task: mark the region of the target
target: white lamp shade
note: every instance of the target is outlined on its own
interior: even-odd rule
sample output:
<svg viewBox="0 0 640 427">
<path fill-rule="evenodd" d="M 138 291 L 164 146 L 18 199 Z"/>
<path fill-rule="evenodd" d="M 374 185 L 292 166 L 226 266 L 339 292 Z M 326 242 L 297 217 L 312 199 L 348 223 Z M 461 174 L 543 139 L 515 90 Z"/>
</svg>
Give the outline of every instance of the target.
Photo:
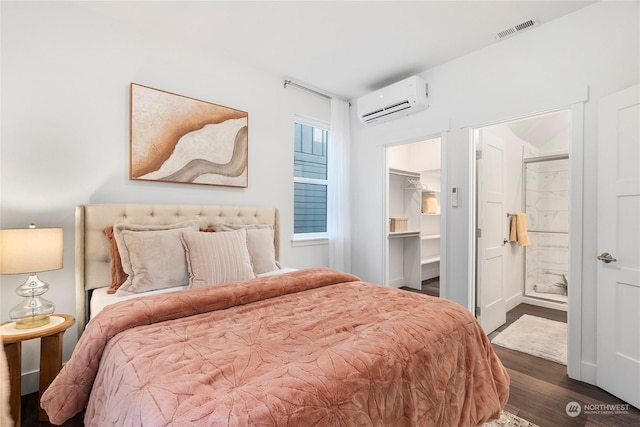
<svg viewBox="0 0 640 427">
<path fill-rule="evenodd" d="M 30 228 L 28 229 L 6 229 L 0 230 L 0 274 L 30 274 L 39 272 L 59 269 L 63 267 L 63 228 Z"/>
</svg>

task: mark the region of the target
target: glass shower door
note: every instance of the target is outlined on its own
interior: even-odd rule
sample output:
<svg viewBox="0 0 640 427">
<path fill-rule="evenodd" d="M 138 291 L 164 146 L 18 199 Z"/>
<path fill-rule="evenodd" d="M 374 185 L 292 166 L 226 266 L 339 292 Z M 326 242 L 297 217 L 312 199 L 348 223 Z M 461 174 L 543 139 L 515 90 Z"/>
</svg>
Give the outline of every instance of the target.
<svg viewBox="0 0 640 427">
<path fill-rule="evenodd" d="M 525 251 L 525 296 L 567 303 L 569 259 L 569 163 L 567 155 L 530 158 L 524 160 L 525 209 L 528 219 L 528 232 L 531 242 Z"/>
</svg>

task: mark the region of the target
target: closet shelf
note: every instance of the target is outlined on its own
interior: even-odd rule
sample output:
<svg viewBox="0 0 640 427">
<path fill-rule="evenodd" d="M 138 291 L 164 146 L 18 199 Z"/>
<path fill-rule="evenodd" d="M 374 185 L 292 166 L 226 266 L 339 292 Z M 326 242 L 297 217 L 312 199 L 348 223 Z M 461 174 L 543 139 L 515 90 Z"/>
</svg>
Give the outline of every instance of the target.
<svg viewBox="0 0 640 427">
<path fill-rule="evenodd" d="M 421 236 L 421 240 L 433 240 L 440 239 L 440 234 L 426 234 L 428 235 L 423 235 Z"/>
<path fill-rule="evenodd" d="M 388 237 L 389 239 L 396 238 L 415 237 L 419 237 L 421 232 L 417 231 L 407 231 L 405 232 L 389 232 Z"/>
<path fill-rule="evenodd" d="M 422 280 L 439 276 L 440 244 L 440 214 L 422 215 L 423 202 L 425 212 L 440 212 L 438 206 L 443 196 L 439 171 L 423 170 L 433 164 L 435 158 L 426 157 L 397 163 L 402 169 L 388 167 L 387 172 L 387 202 L 389 226 L 387 230 L 387 262 L 388 273 L 386 279 L 389 285 L 398 287 L 403 286 L 420 287 Z M 401 223 L 402 227 L 392 227 L 392 219 L 397 217 L 402 219 L 406 218 L 408 227 Z"/>
<path fill-rule="evenodd" d="M 389 168 L 389 173 L 392 174 L 406 177 L 411 178 L 420 178 L 420 173 L 409 171 L 399 169 Z"/>
<path fill-rule="evenodd" d="M 421 264 L 424 265 L 433 263 L 441 261 L 440 260 L 440 256 L 432 256 L 434 257 L 429 257 L 421 260 Z"/>
</svg>

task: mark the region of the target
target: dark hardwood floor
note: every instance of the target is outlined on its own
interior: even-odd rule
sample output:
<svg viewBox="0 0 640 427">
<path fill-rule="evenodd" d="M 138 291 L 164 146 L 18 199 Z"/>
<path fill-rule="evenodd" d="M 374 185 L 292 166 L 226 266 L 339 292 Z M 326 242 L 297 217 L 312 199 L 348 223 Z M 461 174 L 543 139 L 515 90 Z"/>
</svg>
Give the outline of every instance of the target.
<svg viewBox="0 0 640 427">
<path fill-rule="evenodd" d="M 46 422 L 42 422 L 38 420 L 39 403 L 38 394 L 37 392 L 22 396 L 21 403 L 21 427 L 44 427 L 53 426 L 53 424 Z M 69 427 L 84 427 L 83 417 L 84 419 L 84 412 L 80 413 L 73 418 L 62 424 L 62 426 Z"/>
<path fill-rule="evenodd" d="M 426 294 L 432 296 L 439 297 L 439 277 L 429 279 L 422 281 L 420 290 L 407 287 L 402 287 L 401 289 L 410 291 L 420 293 Z"/>
<path fill-rule="evenodd" d="M 542 427 L 571 426 L 640 426 L 640 411 L 601 389 L 597 387 L 568 378 L 566 366 L 494 345 L 494 349 L 511 376 L 511 390 L 507 410 Z M 566 312 L 525 304 L 521 304 L 507 313 L 507 324 L 488 336 L 492 338 L 523 314 L 529 314 L 554 320 L 566 322 Z M 571 401 L 581 404 L 581 413 L 576 417 L 568 417 L 566 410 L 567 406 Z M 621 413 L 613 413 L 604 409 L 602 405 L 620 405 Z"/>
<path fill-rule="evenodd" d="M 541 427 L 566 427 L 581 426 L 597 427 L 640 426 L 640 410 L 629 405 L 612 395 L 597 387 L 568 378 L 566 366 L 520 352 L 493 345 L 494 350 L 511 376 L 510 396 L 505 409 Z M 567 312 L 526 304 L 521 304 L 507 313 L 507 323 L 488 335 L 491 340 L 524 314 L 532 315 L 567 323 Z M 408 290 L 437 296 L 439 283 L 437 278 L 422 282 L 422 291 L 406 288 Z M 576 417 L 568 417 L 566 407 L 571 401 L 581 404 L 581 413 Z M 596 405 L 617 405 L 621 405 L 622 413 L 611 413 Z"/>
<path fill-rule="evenodd" d="M 598 405 L 626 405 L 626 403 L 597 387 L 578 381 L 570 379 L 567 374 L 566 366 L 494 345 L 494 350 L 511 376 L 510 396 L 505 409 L 541 427 L 605 427 L 640 426 L 640 411 L 630 405 L 620 407 L 622 413 L 612 414 L 602 410 L 598 411 Z M 524 314 L 528 314 L 564 322 L 568 319 L 566 312 L 525 304 L 521 304 L 507 313 L 507 323 L 488 336 L 492 338 Z M 51 424 L 37 421 L 38 398 L 36 392 L 22 397 L 22 425 L 26 427 L 35 426 L 51 426 Z M 423 293 L 438 294 L 438 279 L 423 282 Z M 582 411 L 577 417 L 568 417 L 565 407 L 572 402 L 580 403 Z M 68 427 L 83 427 L 83 414 L 80 414 L 62 425 Z"/>
</svg>

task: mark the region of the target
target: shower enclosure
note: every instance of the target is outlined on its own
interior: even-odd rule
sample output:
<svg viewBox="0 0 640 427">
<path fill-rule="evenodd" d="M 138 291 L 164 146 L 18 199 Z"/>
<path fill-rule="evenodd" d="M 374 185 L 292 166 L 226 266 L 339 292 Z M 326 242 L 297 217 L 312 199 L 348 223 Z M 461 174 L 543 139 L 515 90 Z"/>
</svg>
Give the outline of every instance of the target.
<svg viewBox="0 0 640 427">
<path fill-rule="evenodd" d="M 525 275 L 524 300 L 534 304 L 538 301 L 545 300 L 555 304 L 566 305 L 570 284 L 568 275 L 569 261 L 569 167 L 568 154 L 527 158 L 523 160 L 525 212 L 527 213 L 527 228 L 531 243 L 525 247 L 524 267 Z"/>
</svg>

